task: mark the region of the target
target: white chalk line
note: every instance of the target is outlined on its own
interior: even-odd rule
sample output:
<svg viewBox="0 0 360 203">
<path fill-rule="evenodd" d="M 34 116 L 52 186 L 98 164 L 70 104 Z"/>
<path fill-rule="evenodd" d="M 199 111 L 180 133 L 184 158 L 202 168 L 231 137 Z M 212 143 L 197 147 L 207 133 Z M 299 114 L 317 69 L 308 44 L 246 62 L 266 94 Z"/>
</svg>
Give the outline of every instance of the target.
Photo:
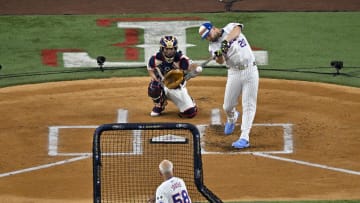
<svg viewBox="0 0 360 203">
<path fill-rule="evenodd" d="M 205 149 L 205 143 L 201 138 L 201 150 L 202 154 L 250 154 L 267 158 L 299 164 L 330 170 L 351 174 L 356 175 L 360 175 L 360 172 L 346 169 L 339 168 L 318 164 L 297 160 L 280 157 L 272 155 L 270 154 L 288 154 L 293 152 L 292 127 L 291 129 L 292 124 L 254 124 L 254 126 L 283 126 L 284 130 L 284 151 L 251 152 L 229 152 L 225 153 L 221 152 L 207 152 Z M 25 169 L 0 174 L 0 178 L 8 176 L 41 169 L 73 162 L 77 161 L 82 160 L 91 156 L 91 153 L 58 153 L 57 150 L 58 136 L 58 132 L 60 128 L 97 128 L 97 125 L 91 125 L 89 126 L 55 126 L 49 127 L 49 150 L 48 154 L 51 156 L 80 156 L 77 157 L 53 163 L 42 165 Z M 218 109 L 212 109 L 211 118 L 211 125 L 221 125 L 220 110 Z M 122 123 L 126 123 L 128 119 L 128 111 L 124 109 L 119 109 L 118 111 L 117 122 Z M 205 132 L 206 125 L 197 125 L 202 138 Z"/>
<path fill-rule="evenodd" d="M 250 154 L 267 158 L 283 161 L 285 161 L 297 164 L 303 165 L 335 171 L 354 175 L 360 175 L 360 172 L 346 169 L 333 167 L 314 163 L 297 160 L 293 159 L 285 158 L 273 155 L 271 154 L 289 154 L 293 152 L 292 125 L 293 124 L 253 124 L 253 126 L 283 126 L 284 132 L 284 150 L 282 151 L 264 152 L 225 152 L 227 153 L 221 152 L 208 152 L 203 149 L 201 150 L 206 154 Z M 213 124 L 217 124 L 221 123 L 220 111 L 215 109 L 212 110 L 211 119 L 212 119 L 211 123 Z M 201 127 L 200 134 L 204 133 L 205 129 L 204 127 Z M 202 141 L 201 146 L 205 148 L 205 142 Z"/>
<path fill-rule="evenodd" d="M 278 123 L 276 124 L 253 124 L 253 126 L 278 126 L 283 127 L 283 135 L 284 143 L 283 150 L 273 151 L 261 151 L 262 153 L 273 154 L 289 154 L 293 153 L 292 131 L 292 124 L 283 123 Z M 205 137 L 204 137 L 206 129 L 209 125 L 197 125 L 198 131 L 199 129 L 200 134 L 201 142 L 200 140 L 201 150 L 202 154 L 215 154 L 219 155 L 238 154 L 252 154 L 255 152 L 247 151 L 240 151 L 224 152 L 208 151 L 204 148 L 206 148 Z"/>
<path fill-rule="evenodd" d="M 262 151 L 263 153 L 276 154 L 288 154 L 293 153 L 293 149 L 292 128 L 292 124 L 288 123 L 264 123 L 262 124 L 253 124 L 253 126 L 271 126 L 282 127 L 283 129 L 283 135 L 284 143 L 283 150 L 275 151 Z M 197 125 L 198 128 L 200 133 L 201 141 L 201 152 L 204 154 L 220 154 L 218 155 L 225 154 L 223 155 L 230 154 L 252 154 L 253 152 L 246 151 L 246 152 L 241 151 L 233 152 L 222 152 L 206 151 L 205 146 L 205 136 L 204 138 L 206 127 L 209 125 Z M 216 108 L 211 110 L 211 125 L 214 126 L 221 126 L 221 114 L 220 109 Z"/>
<path fill-rule="evenodd" d="M 42 169 L 51 167 L 73 162 L 85 159 L 91 156 L 79 156 L 81 157 L 77 157 L 56 162 L 42 165 L 37 166 L 24 169 L 13 171 L 5 173 L 0 174 L 0 178 L 13 175 L 19 174 L 27 172 L 29 172 Z"/>
<path fill-rule="evenodd" d="M 51 156 L 87 156 L 92 154 L 90 153 L 64 153 L 58 152 L 59 129 L 78 129 L 95 128 L 100 127 L 97 125 L 75 125 L 71 126 L 51 126 L 49 127 L 48 144 L 48 155 Z M 127 123 L 128 121 L 128 110 L 124 109 L 118 109 L 117 113 L 117 118 L 116 122 L 119 123 Z"/>
<path fill-rule="evenodd" d="M 128 110 L 124 109 L 118 109 L 117 123 L 127 123 L 128 121 Z"/>
<path fill-rule="evenodd" d="M 253 155 L 259 156 L 272 159 L 284 161 L 298 164 L 303 165 L 315 167 L 324 169 L 336 171 L 351 174 L 356 175 L 360 175 L 360 172 L 346 169 L 338 168 L 325 165 L 317 164 L 303 161 L 297 160 L 281 157 L 276 156 L 268 154 L 261 152 L 254 152 Z"/>
<path fill-rule="evenodd" d="M 80 156 L 78 157 L 72 158 L 61 161 L 56 162 L 37 166 L 19 170 L 17 170 L 5 173 L 0 174 L 0 178 L 32 171 L 38 170 L 55 166 L 73 162 L 85 159 L 92 156 L 92 153 L 59 153 L 58 150 L 58 141 L 59 129 L 90 128 L 96 128 L 99 126 L 97 125 L 80 125 L 76 126 L 50 126 L 49 128 L 48 143 L 48 155 L 51 156 Z M 118 109 L 118 113 L 117 120 L 118 123 L 127 123 L 128 117 L 128 111 L 125 109 Z"/>
<path fill-rule="evenodd" d="M 83 126 L 85 125 L 81 125 L 77 126 L 51 126 L 49 127 L 48 142 L 48 155 L 51 156 L 55 156 L 64 155 L 64 156 L 68 155 L 73 156 L 77 156 L 88 155 L 88 153 L 59 153 L 58 150 L 58 143 L 59 129 L 79 129 L 94 128 L 94 129 L 98 127 L 98 125 L 91 125 Z"/>
</svg>

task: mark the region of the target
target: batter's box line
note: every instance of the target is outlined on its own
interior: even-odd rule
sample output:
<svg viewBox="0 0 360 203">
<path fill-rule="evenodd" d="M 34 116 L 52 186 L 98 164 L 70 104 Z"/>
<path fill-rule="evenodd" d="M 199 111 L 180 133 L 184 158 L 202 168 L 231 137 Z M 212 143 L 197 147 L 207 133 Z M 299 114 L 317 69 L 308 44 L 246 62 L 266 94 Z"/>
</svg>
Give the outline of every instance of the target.
<svg viewBox="0 0 360 203">
<path fill-rule="evenodd" d="M 90 125 L 86 126 L 80 125 L 82 126 L 49 126 L 49 155 L 54 156 L 61 155 L 76 156 L 80 156 L 56 162 L 37 166 L 29 168 L 17 170 L 5 173 L 0 174 L 0 178 L 23 173 L 42 169 L 65 164 L 89 158 L 93 153 L 57 153 L 57 146 L 59 131 L 59 129 L 64 128 L 97 128 L 99 125 Z M 292 124 L 254 124 L 254 126 L 262 125 L 271 126 L 286 126 L 288 127 L 284 130 L 285 134 L 291 135 L 286 138 L 284 137 L 284 143 L 286 143 L 283 151 L 267 152 L 243 152 L 243 154 L 251 154 L 262 157 L 267 158 L 289 162 L 299 164 L 331 170 L 356 175 L 360 175 L 360 171 L 354 171 L 346 169 L 337 168 L 324 165 L 316 164 L 303 161 L 274 156 L 273 154 L 287 152 L 287 153 L 292 152 L 292 130 L 291 128 Z M 220 113 L 220 109 L 212 109 L 212 125 L 217 124 L 221 125 Z M 127 122 L 128 112 L 126 109 L 119 109 L 118 112 L 117 122 Z M 203 136 L 205 131 L 206 125 L 198 125 L 198 127 Z M 206 153 L 210 153 L 203 150 Z"/>
<path fill-rule="evenodd" d="M 333 167 L 325 165 L 298 160 L 281 157 L 275 156 L 274 154 L 284 154 L 292 153 L 292 147 L 293 149 L 292 140 L 292 124 L 284 124 L 279 123 L 275 124 L 255 124 L 252 126 L 283 126 L 284 130 L 284 151 L 252 152 L 230 152 L 226 153 L 220 152 L 206 152 L 204 146 L 202 146 L 202 154 L 250 154 L 261 157 L 266 158 L 274 159 L 275 160 L 288 162 L 296 164 L 302 165 L 334 171 L 344 173 L 355 175 L 360 175 L 360 171 L 356 171 L 347 169 Z M 53 166 L 64 164 L 80 160 L 85 159 L 91 156 L 91 153 L 54 153 L 55 157 L 56 155 L 61 156 L 61 155 L 66 156 L 81 156 L 74 158 L 54 163 L 26 169 L 14 171 L 8 173 L 0 174 L 0 178 L 3 177 L 20 173 L 34 171 L 32 170 L 37 170 Z M 48 129 L 53 129 L 53 135 L 58 134 L 58 129 L 63 128 L 95 128 L 99 126 L 93 125 L 88 126 L 53 126 Z M 200 133 L 203 137 L 206 127 L 209 125 L 197 125 Z M 204 144 L 203 139 L 202 140 L 202 144 Z"/>
<path fill-rule="evenodd" d="M 59 153 L 58 150 L 59 131 L 61 129 L 87 129 L 91 128 L 95 129 L 100 126 L 98 125 L 81 125 L 77 126 L 49 126 L 48 143 L 48 155 L 51 156 L 90 156 L 93 154 L 91 153 Z"/>
<path fill-rule="evenodd" d="M 81 125 L 65 126 L 49 126 L 48 145 L 48 156 L 91 156 L 92 153 L 81 152 L 77 153 L 78 152 L 72 153 L 64 153 L 58 152 L 59 129 L 66 129 L 97 128 L 99 125 Z M 284 145 L 282 151 L 256 151 L 259 152 L 273 154 L 288 154 L 293 152 L 292 126 L 292 124 L 286 123 L 276 123 L 272 124 L 268 123 L 266 124 L 253 124 L 253 126 L 272 126 L 277 127 L 279 126 L 284 128 L 283 133 Z M 205 130 L 209 125 L 202 124 L 204 125 L 196 125 L 199 130 L 201 139 L 201 150 L 202 154 L 250 154 L 255 153 L 250 151 L 242 152 L 209 152 L 205 150 L 205 143 L 204 138 Z M 215 108 L 211 110 L 211 125 L 221 125 L 221 116 L 220 109 Z M 128 119 L 128 109 L 118 109 L 117 114 L 117 123 L 127 123 Z M 133 153 L 132 151 L 127 154 Z"/>
<path fill-rule="evenodd" d="M 92 156 L 92 153 L 60 153 L 59 154 L 58 149 L 59 129 L 83 129 L 96 128 L 100 126 L 98 125 L 80 125 L 66 126 L 63 125 L 59 126 L 49 126 L 48 143 L 48 155 L 51 156 Z M 119 123 L 127 123 L 128 121 L 128 110 L 126 109 L 118 109 L 117 112 L 117 118 L 116 122 Z"/>
<path fill-rule="evenodd" d="M 231 152 L 225 153 L 221 152 L 205 152 L 205 144 L 206 143 L 202 142 L 202 149 L 204 154 L 251 154 L 253 155 L 271 159 L 289 162 L 297 164 L 303 165 L 320 168 L 345 173 L 356 175 L 360 175 L 360 172 L 346 169 L 339 168 L 307 162 L 299 160 L 290 159 L 276 156 L 271 154 L 288 154 L 293 152 L 292 126 L 292 124 L 283 124 L 277 123 L 279 124 L 253 124 L 253 126 L 283 126 L 284 131 L 283 135 L 284 141 L 284 146 L 283 151 L 277 151 L 259 152 L 261 151 L 255 152 Z M 211 125 L 221 125 L 221 115 L 219 109 L 216 108 L 211 110 Z M 206 126 L 200 126 L 203 136 L 205 131 Z"/>
<path fill-rule="evenodd" d="M 89 152 L 76 152 L 72 153 L 60 152 L 58 150 L 58 146 L 60 134 L 59 131 L 61 129 L 90 129 L 90 128 L 94 129 L 98 127 L 98 125 L 75 125 L 73 126 L 49 126 L 48 145 L 48 155 L 51 156 L 90 156 L 93 154 Z M 271 154 L 288 154 L 293 152 L 292 128 L 292 124 L 284 124 L 278 123 L 280 124 L 254 124 L 254 126 L 282 126 L 284 130 L 283 131 L 284 146 L 282 151 L 256 151 L 259 152 Z M 205 150 L 206 146 L 205 145 L 204 136 L 206 128 L 210 125 L 201 124 L 203 125 L 196 125 L 199 130 L 201 139 L 201 150 L 202 154 L 250 154 L 255 153 L 250 151 L 242 152 L 209 152 Z M 138 154 L 138 150 L 133 150 L 133 152 L 123 153 L 127 155 Z"/>
<path fill-rule="evenodd" d="M 292 128 L 293 124 L 289 123 L 265 123 L 263 124 L 254 124 L 251 126 L 257 126 L 278 127 L 283 127 L 283 137 L 284 143 L 283 150 L 279 151 L 256 151 L 259 152 L 271 154 L 288 154 L 293 153 L 293 147 Z M 237 152 L 209 152 L 205 150 L 205 142 L 203 136 L 205 134 L 205 130 L 207 126 L 198 126 L 201 135 L 200 135 L 202 139 L 201 138 L 202 153 L 205 154 L 251 154 L 255 153 L 251 151 L 241 152 L 243 151 Z M 211 111 L 211 125 L 214 126 L 222 126 L 221 117 L 221 112 L 219 108 L 213 108 Z"/>
<path fill-rule="evenodd" d="M 284 140 L 283 150 L 277 151 L 255 151 L 257 152 L 252 151 L 226 152 L 206 151 L 206 145 L 204 136 L 205 134 L 206 129 L 209 125 L 197 125 L 198 128 L 200 132 L 201 142 L 201 146 L 202 154 L 252 154 L 262 152 L 260 153 L 269 154 L 289 154 L 293 153 L 293 143 L 292 128 L 293 124 L 289 123 L 272 123 L 274 124 L 269 123 L 265 123 L 263 124 L 258 123 L 252 125 L 255 126 L 276 127 L 282 127 L 283 129 L 283 142 Z"/>
</svg>

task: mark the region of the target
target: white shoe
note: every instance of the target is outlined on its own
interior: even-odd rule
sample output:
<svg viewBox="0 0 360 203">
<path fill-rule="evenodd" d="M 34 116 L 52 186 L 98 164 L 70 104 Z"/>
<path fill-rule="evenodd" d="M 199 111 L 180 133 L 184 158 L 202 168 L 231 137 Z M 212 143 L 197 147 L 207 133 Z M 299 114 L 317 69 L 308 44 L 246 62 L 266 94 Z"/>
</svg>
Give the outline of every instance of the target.
<svg viewBox="0 0 360 203">
<path fill-rule="evenodd" d="M 160 116 L 160 113 L 158 113 L 153 111 L 149 114 L 153 117 Z"/>
</svg>

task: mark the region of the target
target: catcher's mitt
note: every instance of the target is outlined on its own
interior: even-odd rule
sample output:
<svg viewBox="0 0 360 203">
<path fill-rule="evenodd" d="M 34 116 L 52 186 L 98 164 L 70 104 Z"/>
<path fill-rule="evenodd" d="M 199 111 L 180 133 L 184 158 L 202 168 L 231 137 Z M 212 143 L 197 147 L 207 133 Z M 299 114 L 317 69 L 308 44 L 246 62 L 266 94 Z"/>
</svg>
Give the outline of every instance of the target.
<svg viewBox="0 0 360 203">
<path fill-rule="evenodd" d="M 182 82 L 184 78 L 184 74 L 182 70 L 178 69 L 173 69 L 166 73 L 166 76 L 165 74 L 164 78 L 163 82 L 166 87 L 170 89 L 175 89 L 179 87 L 179 86 Z"/>
</svg>

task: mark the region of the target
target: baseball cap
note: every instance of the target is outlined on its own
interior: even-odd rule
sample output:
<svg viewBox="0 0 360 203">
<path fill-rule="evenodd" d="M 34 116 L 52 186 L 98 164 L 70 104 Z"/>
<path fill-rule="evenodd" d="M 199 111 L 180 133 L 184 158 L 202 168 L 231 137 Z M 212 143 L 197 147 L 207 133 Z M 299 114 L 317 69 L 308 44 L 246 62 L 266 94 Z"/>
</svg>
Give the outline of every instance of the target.
<svg viewBox="0 0 360 203">
<path fill-rule="evenodd" d="M 209 22 L 205 23 L 203 23 L 199 28 L 199 34 L 200 34 L 202 39 L 204 39 L 209 35 L 211 28 L 212 30 L 213 25 Z"/>
</svg>

